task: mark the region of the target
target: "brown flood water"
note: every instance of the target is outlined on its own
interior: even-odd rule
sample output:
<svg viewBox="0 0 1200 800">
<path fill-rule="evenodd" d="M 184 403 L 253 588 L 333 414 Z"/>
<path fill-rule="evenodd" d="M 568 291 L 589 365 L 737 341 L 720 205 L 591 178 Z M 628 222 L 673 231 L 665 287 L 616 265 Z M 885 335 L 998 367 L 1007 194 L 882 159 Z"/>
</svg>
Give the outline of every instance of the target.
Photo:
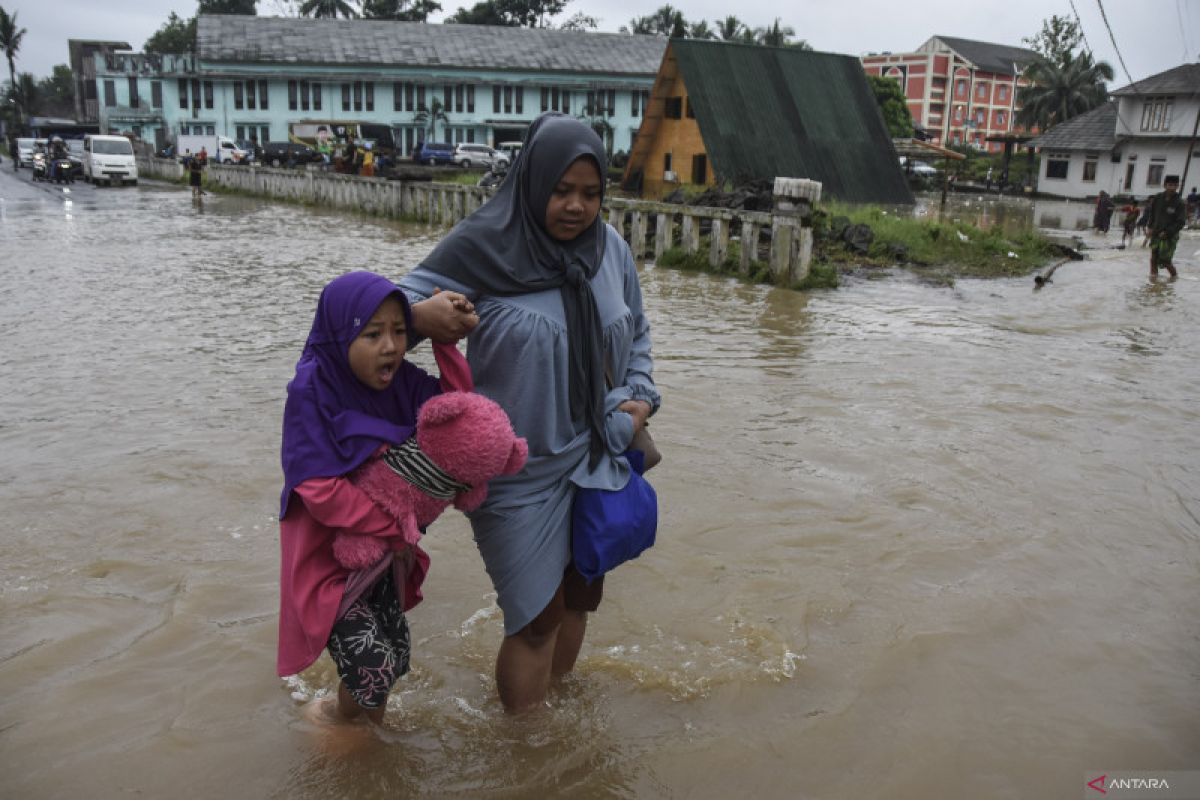
<svg viewBox="0 0 1200 800">
<path fill-rule="evenodd" d="M 412 613 L 415 670 L 398 685 L 384 735 L 359 743 L 332 740 L 304 719 L 304 703 L 336 681 L 327 659 L 290 682 L 276 679 L 278 443 L 283 394 L 322 284 L 345 269 L 369 268 L 399 276 L 433 246 L 439 232 L 212 195 L 200 211 L 175 187 L 72 191 L 71 198 L 0 173 L 0 662 L 0 797 L 204 797 L 1051 798 L 1080 796 L 1088 777 L 1115 770 L 1200 769 L 1200 366 L 1200 237 L 1190 233 L 1179 246 L 1180 281 L 1149 284 L 1144 250 L 1103 250 L 1057 271 L 1052 286 L 1035 294 L 1031 279 L 964 282 L 936 289 L 899 275 L 808 295 L 653 267 L 641 270 L 665 406 L 653 424 L 667 459 L 653 475 L 663 509 L 658 546 L 611 577 L 576 674 L 538 715 L 510 720 L 496 702 L 490 672 L 502 625 L 464 518 L 449 511 L 426 538 L 434 562 L 424 603 Z"/>
</svg>

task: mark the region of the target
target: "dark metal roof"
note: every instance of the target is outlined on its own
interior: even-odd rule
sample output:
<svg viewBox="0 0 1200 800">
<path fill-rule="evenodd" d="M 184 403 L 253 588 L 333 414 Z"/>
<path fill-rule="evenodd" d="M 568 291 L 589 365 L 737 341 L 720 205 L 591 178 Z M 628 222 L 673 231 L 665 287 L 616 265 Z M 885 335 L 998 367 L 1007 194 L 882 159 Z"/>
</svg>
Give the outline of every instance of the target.
<svg viewBox="0 0 1200 800">
<path fill-rule="evenodd" d="M 874 96 L 867 82 L 860 61 L 854 56 L 679 38 L 671 43 L 714 172 L 720 180 L 739 181 L 780 176 L 806 178 L 823 182 L 823 195 L 849 202 L 909 203 L 914 202 Z"/>
<path fill-rule="evenodd" d="M 989 72 L 1004 74 L 1017 74 L 1037 55 L 1034 51 L 1024 48 L 939 35 L 934 37 L 939 40 L 980 69 Z"/>
<path fill-rule="evenodd" d="M 1110 101 L 1101 106 L 1053 127 L 1028 142 L 1026 146 L 1044 149 L 1108 151 L 1116 147 L 1116 129 L 1118 113 L 1116 101 Z"/>
<path fill-rule="evenodd" d="M 668 40 L 652 36 L 471 25 L 362 20 L 263 17 L 244 15 L 199 15 L 197 30 L 197 53 L 201 61 L 336 66 L 369 65 L 539 71 L 653 76 L 657 71 Z"/>
<path fill-rule="evenodd" d="M 1135 82 L 1110 93 L 1115 96 L 1128 96 L 1144 94 L 1156 94 L 1193 95 L 1200 94 L 1200 63 L 1196 64 L 1184 64 L 1166 71 Z"/>
</svg>

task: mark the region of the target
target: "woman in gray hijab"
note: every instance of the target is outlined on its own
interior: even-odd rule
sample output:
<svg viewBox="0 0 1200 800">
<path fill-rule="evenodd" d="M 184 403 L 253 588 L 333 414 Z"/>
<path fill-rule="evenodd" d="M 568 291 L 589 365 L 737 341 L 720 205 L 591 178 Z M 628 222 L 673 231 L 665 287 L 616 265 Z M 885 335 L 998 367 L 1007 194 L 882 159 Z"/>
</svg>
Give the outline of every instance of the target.
<svg viewBox="0 0 1200 800">
<path fill-rule="evenodd" d="M 629 465 L 621 455 L 661 400 L 653 382 L 650 335 L 630 247 L 600 218 L 607 168 L 603 145 L 595 132 L 573 117 L 548 112 L 532 123 L 520 154 L 497 193 L 475 213 L 461 222 L 401 284 L 414 303 L 431 296 L 439 288 L 463 292 L 473 303 L 480 322 L 468 338 L 468 357 L 478 391 L 497 401 L 511 417 L 516 433 L 529 441 L 529 460 L 523 472 L 491 481 L 485 506 L 469 515 L 478 546 L 504 616 L 505 636 L 497 659 L 496 680 L 501 701 L 510 712 L 527 709 L 543 702 L 552 677 L 571 671 L 582 645 L 588 613 L 601 601 L 603 578 L 587 584 L 571 566 L 570 509 L 576 486 L 618 490 L 628 481 Z M 437 323 L 418 319 L 417 328 L 433 334 Z"/>
</svg>

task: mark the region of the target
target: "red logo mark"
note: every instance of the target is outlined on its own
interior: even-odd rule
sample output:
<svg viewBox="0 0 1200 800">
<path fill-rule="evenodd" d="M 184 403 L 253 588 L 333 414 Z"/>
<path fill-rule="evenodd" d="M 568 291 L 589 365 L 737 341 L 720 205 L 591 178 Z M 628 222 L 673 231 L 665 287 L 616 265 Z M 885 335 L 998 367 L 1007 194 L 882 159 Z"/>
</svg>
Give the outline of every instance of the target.
<svg viewBox="0 0 1200 800">
<path fill-rule="evenodd" d="M 1105 774 L 1087 783 L 1087 786 L 1103 794 L 1107 794 L 1104 784 L 1107 775 Z"/>
</svg>

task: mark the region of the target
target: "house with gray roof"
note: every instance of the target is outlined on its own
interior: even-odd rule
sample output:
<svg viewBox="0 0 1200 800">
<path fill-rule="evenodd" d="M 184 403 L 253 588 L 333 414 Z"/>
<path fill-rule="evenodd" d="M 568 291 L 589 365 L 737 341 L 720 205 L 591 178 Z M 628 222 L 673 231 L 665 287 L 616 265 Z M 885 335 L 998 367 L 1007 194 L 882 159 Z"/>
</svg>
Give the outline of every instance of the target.
<svg viewBox="0 0 1200 800">
<path fill-rule="evenodd" d="M 1165 175 L 1177 175 L 1186 181 L 1183 193 L 1200 184 L 1200 146 L 1195 143 L 1200 121 L 1200 64 L 1184 64 L 1113 91 L 1109 103 L 1051 128 L 1027 143 L 1041 152 L 1038 192 L 1068 198 L 1095 198 L 1101 190 L 1140 199 L 1161 191 Z"/>
<path fill-rule="evenodd" d="M 408 155 L 422 140 L 492 144 L 521 139 L 529 123 L 544 110 L 559 110 L 585 119 L 604 135 L 611 152 L 630 149 L 667 41 L 659 37 L 577 31 L 367 20 L 288 18 L 239 15 L 199 15 L 196 53 L 175 57 L 105 51 L 96 55 L 95 82 L 100 130 L 132 131 L 161 147 L 181 133 L 219 134 L 262 141 L 287 139 L 296 125 L 369 126 L 391 132 L 398 156 Z"/>
</svg>

